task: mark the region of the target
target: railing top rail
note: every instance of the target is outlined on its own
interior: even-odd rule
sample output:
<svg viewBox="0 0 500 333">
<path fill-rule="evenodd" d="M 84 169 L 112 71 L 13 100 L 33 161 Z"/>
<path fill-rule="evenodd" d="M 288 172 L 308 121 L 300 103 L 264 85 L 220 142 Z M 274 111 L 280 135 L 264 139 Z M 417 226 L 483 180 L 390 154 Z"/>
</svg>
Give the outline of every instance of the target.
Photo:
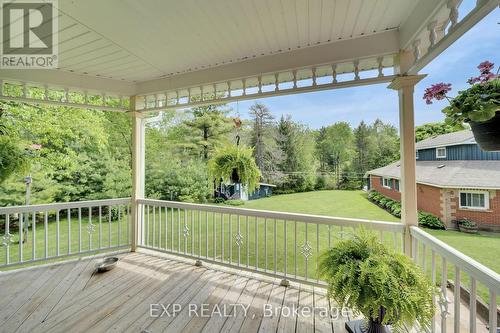
<svg viewBox="0 0 500 333">
<path fill-rule="evenodd" d="M 60 210 L 71 208 L 82 208 L 103 206 L 124 205 L 129 204 L 132 200 L 129 198 L 119 198 L 115 199 L 94 200 L 86 201 L 71 202 L 59 203 L 55 203 L 43 204 L 24 206 L 16 206 L 0 207 L 0 215 L 6 214 L 25 213 L 30 212 Z"/>
<path fill-rule="evenodd" d="M 416 226 L 411 226 L 410 231 L 411 235 L 417 239 L 425 243 L 433 249 L 440 255 L 446 258 L 448 262 L 455 264 L 462 270 L 468 273 L 480 282 L 497 293 L 500 293 L 500 275 L 494 271 L 471 258 L 424 231 Z"/>
<path fill-rule="evenodd" d="M 325 224 L 330 225 L 353 227 L 354 226 L 363 226 L 380 230 L 396 232 L 403 232 L 405 227 L 401 223 L 393 222 L 376 221 L 372 220 L 340 217 L 333 217 L 295 213 L 282 212 L 250 209 L 246 208 L 224 207 L 212 205 L 187 203 L 161 200 L 147 199 L 139 199 L 137 203 L 141 204 L 152 205 L 173 208 L 200 210 L 210 212 L 256 217 L 300 222 Z"/>
</svg>

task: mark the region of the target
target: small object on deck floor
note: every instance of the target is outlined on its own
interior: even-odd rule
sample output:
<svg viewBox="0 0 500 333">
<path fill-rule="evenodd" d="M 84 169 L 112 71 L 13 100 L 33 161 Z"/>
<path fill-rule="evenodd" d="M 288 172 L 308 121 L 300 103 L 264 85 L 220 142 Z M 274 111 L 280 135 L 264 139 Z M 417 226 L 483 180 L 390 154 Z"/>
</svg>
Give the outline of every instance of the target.
<svg viewBox="0 0 500 333">
<path fill-rule="evenodd" d="M 106 257 L 101 263 L 97 264 L 97 271 L 100 272 L 105 272 L 110 270 L 116 267 L 117 263 L 119 259 L 116 257 Z"/>
<path fill-rule="evenodd" d="M 346 330 L 350 333 L 389 333 L 391 332 L 389 328 L 387 326 L 373 323 L 371 323 L 363 319 L 359 320 L 350 321 L 346 322 L 345 325 Z"/>
</svg>

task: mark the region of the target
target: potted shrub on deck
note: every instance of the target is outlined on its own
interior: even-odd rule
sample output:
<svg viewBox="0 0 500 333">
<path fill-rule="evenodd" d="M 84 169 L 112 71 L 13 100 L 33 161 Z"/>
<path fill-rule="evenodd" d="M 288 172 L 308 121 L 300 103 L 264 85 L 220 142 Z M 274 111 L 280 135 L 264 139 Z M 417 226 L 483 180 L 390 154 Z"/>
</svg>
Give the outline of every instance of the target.
<svg viewBox="0 0 500 333">
<path fill-rule="evenodd" d="M 488 151 L 500 151 L 500 111 L 500 80 L 498 72 L 493 74 L 494 64 L 488 61 L 483 61 L 478 67 L 481 74 L 477 77 L 470 78 L 467 82 L 472 85 L 468 89 L 459 92 L 458 96 L 452 99 L 446 95 L 451 89 L 451 84 L 439 83 L 433 85 L 425 90 L 424 98 L 427 104 L 432 104 L 433 99 L 440 100 L 447 98 L 451 105 L 443 109 L 443 112 L 446 116 L 446 121 L 452 125 L 459 127 L 464 123 L 469 123 L 473 132 L 476 141 L 483 150 Z"/>
<path fill-rule="evenodd" d="M 407 256 L 393 252 L 381 243 L 376 236 L 362 229 L 358 234 L 354 235 L 352 239 L 339 242 L 332 248 L 326 251 L 321 258 L 319 272 L 328 284 L 328 295 L 337 302 L 339 306 L 346 306 L 358 313 L 364 314 L 365 320 L 350 321 L 346 323 L 346 329 L 351 333 L 390 332 L 389 324 L 395 332 L 403 331 L 405 327 L 412 327 L 418 322 L 422 330 L 429 327 L 435 310 L 432 298 L 435 289 L 425 276 L 422 270 Z"/>
</svg>

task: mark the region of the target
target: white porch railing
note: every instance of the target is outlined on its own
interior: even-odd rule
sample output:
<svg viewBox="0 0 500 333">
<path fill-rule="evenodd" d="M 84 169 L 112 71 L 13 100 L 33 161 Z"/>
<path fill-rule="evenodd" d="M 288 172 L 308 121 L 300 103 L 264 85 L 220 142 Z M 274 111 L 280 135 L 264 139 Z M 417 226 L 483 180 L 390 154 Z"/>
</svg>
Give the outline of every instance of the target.
<svg viewBox="0 0 500 333">
<path fill-rule="evenodd" d="M 284 283 L 293 280 L 315 284 L 322 284 L 317 275 L 318 256 L 335 242 L 355 232 L 358 227 L 363 226 L 367 229 L 377 231 L 384 242 L 399 251 L 403 249 L 403 234 L 404 226 L 398 223 L 382 222 L 358 219 L 319 216 L 206 205 L 154 200 L 139 200 L 142 222 L 140 229 L 139 246 L 193 258 L 197 260 L 220 264 L 258 272 L 282 279 Z"/>
<path fill-rule="evenodd" d="M 411 227 L 410 232 L 412 239 L 412 247 L 413 259 L 419 264 L 425 272 L 430 274 L 433 283 L 440 286 L 439 298 L 435 300 L 439 306 L 439 312 L 440 318 L 435 318 L 432 327 L 432 332 L 439 331 L 443 333 L 450 332 L 476 332 L 478 327 L 477 319 L 478 315 L 477 301 L 478 283 L 489 293 L 488 304 L 482 305 L 488 308 L 487 315 L 480 315 L 487 320 L 490 333 L 497 333 L 498 321 L 498 297 L 500 293 L 500 275 L 429 234 L 417 227 Z M 464 331 L 464 322 L 467 318 L 461 318 L 461 302 L 462 292 L 468 293 L 469 302 L 468 306 L 468 327 Z M 453 293 L 448 291 L 448 282 L 451 277 L 453 284 Z M 453 310 L 448 306 L 451 301 L 448 297 L 453 294 Z M 470 289 L 466 290 L 463 285 L 468 282 Z M 493 257 L 500 253 L 491 253 Z"/>
<path fill-rule="evenodd" d="M 130 246 L 130 199 L 113 199 L 109 200 L 103 200 L 47 204 L 27 206 L 16 206 L 0 208 L 0 234 L 2 234 L 0 252 L 0 268 L 19 264 L 93 252 L 108 249 L 116 249 Z"/>
<path fill-rule="evenodd" d="M 404 248 L 404 225 L 397 223 L 288 213 L 145 199 L 138 199 L 139 213 L 138 243 L 140 247 L 192 258 L 199 263 L 203 261 L 261 273 L 282 279 L 283 285 L 290 281 L 323 285 L 316 273 L 320 254 L 339 240 L 353 234 L 361 226 L 380 234 L 380 240 L 401 253 Z M 0 250 L 0 268 L 15 265 L 111 249 L 128 248 L 131 243 L 130 199 L 103 200 L 0 208 L 0 232 L 2 243 Z M 417 227 L 410 227 L 413 258 L 440 288 L 440 293 L 436 298 L 439 310 L 432 326 L 433 332 L 463 332 L 465 324 L 470 332 L 479 331 L 478 317 L 487 317 L 490 333 L 497 332 L 497 306 L 500 293 L 500 276 L 496 273 L 425 232 Z M 477 303 L 478 295 L 486 291 L 488 304 Z M 455 299 L 453 309 L 449 309 L 449 295 Z M 468 310 L 463 300 L 466 292 L 469 296 Z M 450 277 L 453 281 L 453 293 L 448 286 Z M 470 291 L 463 288 L 464 284 L 470 284 Z M 464 308 L 467 312 L 468 324 L 464 317 Z"/>
</svg>

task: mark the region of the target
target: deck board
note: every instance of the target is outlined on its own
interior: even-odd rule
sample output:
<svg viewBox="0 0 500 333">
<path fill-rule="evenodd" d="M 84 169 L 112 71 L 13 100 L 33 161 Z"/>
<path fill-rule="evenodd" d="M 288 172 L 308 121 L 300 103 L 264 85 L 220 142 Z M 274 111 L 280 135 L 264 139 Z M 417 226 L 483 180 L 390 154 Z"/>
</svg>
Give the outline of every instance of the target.
<svg viewBox="0 0 500 333">
<path fill-rule="evenodd" d="M 144 251 L 120 254 L 121 259 L 116 269 L 103 274 L 95 274 L 95 268 L 98 258 L 91 258 L 23 269 L 14 272 L 0 273 L 0 332 L 7 332 L 177 332 L 195 333 L 204 332 L 238 332 L 245 333 L 262 332 L 298 332 L 345 333 L 345 318 L 336 315 L 337 305 L 326 297 L 325 289 L 296 283 L 287 288 L 280 286 L 279 281 L 256 273 L 250 273 L 213 265 L 197 267 L 185 259 Z M 151 303 L 165 305 L 179 303 L 183 309 L 174 316 L 150 316 Z M 226 306 L 227 316 L 198 317 L 189 311 L 189 304 L 196 305 L 200 314 L 202 304 L 207 304 L 209 314 L 217 305 L 222 311 Z M 309 316 L 295 315 L 293 308 L 314 307 Z M 232 304 L 240 304 L 249 308 L 246 316 L 241 308 L 235 309 Z M 264 310 L 265 303 L 273 310 L 271 315 L 265 315 Z M 330 310 L 327 317 L 318 308 Z M 484 327 L 477 331 L 482 332 Z"/>
</svg>

